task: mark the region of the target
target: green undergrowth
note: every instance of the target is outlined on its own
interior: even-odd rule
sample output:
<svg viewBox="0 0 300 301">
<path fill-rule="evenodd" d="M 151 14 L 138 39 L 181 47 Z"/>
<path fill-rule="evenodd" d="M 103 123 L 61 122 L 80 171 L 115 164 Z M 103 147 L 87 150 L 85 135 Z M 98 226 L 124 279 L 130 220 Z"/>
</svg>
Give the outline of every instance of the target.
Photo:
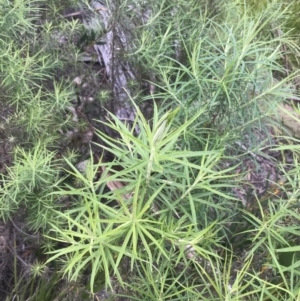
<svg viewBox="0 0 300 301">
<path fill-rule="evenodd" d="M 292 137 L 271 137 L 270 125 L 279 129 L 282 125 L 275 119 L 277 107 L 295 94 L 294 82 L 299 74 L 282 64 L 288 48 L 295 56 L 299 50 L 296 38 L 285 28 L 290 8 L 279 1 L 265 1 L 263 10 L 254 14 L 244 1 L 243 9 L 232 9 L 235 1 L 214 1 L 209 5 L 204 1 L 152 1 L 144 19 L 136 17 L 147 8 L 142 1 L 115 1 L 111 8 L 117 21 L 132 34 L 131 43 L 123 56 L 139 70 L 142 81 L 147 81 L 152 93 L 139 92 L 128 97 L 136 116 L 131 125 L 118 119 L 112 112 L 107 112 L 107 121 L 93 121 L 96 139 L 85 152 L 84 168 L 79 160 L 81 148 L 70 150 L 67 133 L 77 126 L 71 108 L 77 99 L 76 90 L 71 81 L 80 65 L 80 50 L 75 45 L 83 29 L 79 21 L 63 18 L 65 9 L 76 4 L 57 1 L 1 1 L 0 38 L 1 114 L 0 118 L 1 150 L 0 218 L 2 222 L 15 228 L 8 244 L 3 232 L 0 236 L 4 246 L 0 250 L 8 259 L 8 268 L 1 270 L 9 275 L 0 277 L 1 285 L 10 287 L 4 291 L 8 300 L 101 300 L 104 296 L 113 300 L 275 300 L 300 300 L 299 255 L 299 141 Z M 279 193 L 272 191 L 263 196 L 253 194 L 251 208 L 234 192 L 247 181 L 247 175 L 237 171 L 244 165 L 243 158 L 254 153 L 246 147 L 237 149 L 237 142 L 243 145 L 246 138 L 255 141 L 258 128 L 273 144 L 267 146 L 274 152 L 288 153 L 292 160 L 273 163 L 285 180 L 277 185 Z M 152 117 L 149 121 L 139 107 L 145 102 L 152 103 Z M 67 34 L 70 41 L 62 45 L 59 38 Z M 125 23 L 137 20 L 135 28 Z M 30 247 L 25 253 L 21 245 Z"/>
</svg>

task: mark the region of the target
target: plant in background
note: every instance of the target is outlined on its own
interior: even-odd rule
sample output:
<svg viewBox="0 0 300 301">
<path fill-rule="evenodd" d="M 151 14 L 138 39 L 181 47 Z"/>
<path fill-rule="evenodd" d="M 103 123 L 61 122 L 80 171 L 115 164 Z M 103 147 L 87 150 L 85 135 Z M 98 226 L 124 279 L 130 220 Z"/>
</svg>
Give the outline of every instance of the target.
<svg viewBox="0 0 300 301">
<path fill-rule="evenodd" d="M 83 288 L 75 284 L 61 281 L 61 275 L 55 272 L 51 273 L 44 272 L 43 274 L 38 276 L 33 274 L 28 273 L 20 276 L 16 281 L 13 289 L 6 298 L 5 301 L 16 300 L 30 300 L 37 301 L 42 300 L 46 301 L 61 300 L 73 300 L 77 301 L 87 299 L 88 295 L 85 293 Z"/>
<path fill-rule="evenodd" d="M 54 76 L 56 72 L 64 69 L 64 64 L 60 57 L 62 51 L 57 45 L 53 45 L 51 51 L 46 51 L 43 44 L 43 35 L 38 35 L 47 27 L 48 36 L 57 29 L 47 25 L 39 25 L 41 15 L 46 9 L 43 5 L 43 1 L 20 1 L 13 3 L 2 1 L 4 18 L 0 20 L 1 35 L 0 46 L 3 51 L 0 58 L 1 98 L 1 104 L 0 108 L 2 125 L 1 134 L 2 172 L 0 206 L 1 217 L 6 220 L 20 208 L 27 207 L 27 213 L 34 215 L 34 229 L 45 228 L 47 223 L 47 205 L 50 209 L 54 200 L 46 199 L 43 194 L 59 185 L 61 174 L 62 162 L 56 158 L 57 150 L 63 140 L 61 133 L 72 125 L 66 111 L 75 94 L 73 87 L 62 79 L 55 80 Z"/>
<path fill-rule="evenodd" d="M 245 129 L 251 129 L 255 123 L 260 125 L 263 118 L 261 110 L 267 108 L 273 112 L 277 102 L 282 100 L 291 92 L 287 89 L 285 94 L 283 87 L 287 81 L 293 77 L 274 83 L 273 72 L 284 73 L 284 67 L 278 64 L 278 59 L 282 57 L 281 44 L 285 44 L 295 48 L 293 41 L 283 35 L 269 41 L 264 38 L 260 39 L 262 30 L 276 18 L 280 15 L 279 10 L 269 11 L 255 21 L 245 14 L 243 18 L 236 16 L 239 20 L 233 26 L 228 19 L 220 21 L 203 17 L 191 23 L 188 28 L 180 24 L 184 20 L 180 10 L 170 15 L 170 23 L 164 22 L 161 26 L 165 31 L 163 36 L 157 35 L 155 40 L 149 39 L 149 44 L 142 44 L 140 50 L 143 54 L 144 61 L 151 58 L 151 62 L 155 66 L 153 71 L 157 79 L 156 83 L 160 91 L 159 96 L 163 101 L 164 106 L 170 106 L 175 103 L 181 105 L 186 109 L 184 113 L 189 119 L 189 114 L 198 108 L 207 107 L 204 125 L 205 123 L 210 130 L 216 128 L 216 134 L 230 132 L 229 138 L 242 134 Z M 167 47 L 172 47 L 169 40 L 181 45 L 179 50 L 183 58 L 182 62 L 176 58 L 176 54 L 170 55 Z M 152 33 L 151 17 L 148 28 L 146 25 L 143 34 Z M 161 49 L 153 59 L 150 50 L 159 48 L 159 45 Z M 163 24 L 174 24 L 172 28 L 177 28 L 176 34 Z M 196 13 L 198 8 L 192 6 L 191 12 Z M 230 13 L 229 17 L 236 20 Z"/>
<path fill-rule="evenodd" d="M 60 183 L 59 174 L 60 161 L 55 158 L 55 153 L 47 150 L 44 146 L 39 143 L 29 152 L 21 148 L 15 148 L 14 166 L 7 167 L 6 174 L 1 176 L 0 198 L 1 200 L 1 218 L 5 221 L 21 208 L 26 208 L 26 212 L 34 230 L 41 229 L 45 229 L 48 221 L 51 217 L 52 212 L 50 209 L 54 206 L 59 206 L 53 199 L 47 197 L 45 193 L 55 190 Z"/>
<path fill-rule="evenodd" d="M 102 90 L 98 93 L 97 98 L 100 102 L 101 104 L 105 104 L 111 97 L 111 92 L 108 90 Z"/>
<path fill-rule="evenodd" d="M 64 147 L 67 138 L 62 134 L 73 126 L 67 112 L 75 93 L 74 88 L 61 75 L 68 71 L 68 76 L 73 76 L 68 65 L 73 64 L 78 52 L 72 45 L 72 39 L 80 26 L 73 23 L 71 27 L 66 25 L 66 19 L 58 18 L 51 24 L 42 18 L 47 19 L 51 9 L 45 1 L 31 1 L 0 1 L 1 12 L 0 25 L 0 45 L 1 49 L 0 64 L 0 121 L 1 125 L 0 138 L 0 210 L 1 224 L 6 223 L 7 232 L 0 233 L 1 241 L 5 252 L 1 249 L 1 258 L 5 258 L 5 264 L 1 265 L 1 271 L 0 288 L 2 296 L 8 294 L 8 299 L 19 298 L 23 300 L 39 295 L 44 300 L 52 300 L 53 290 L 49 289 L 49 296 L 43 295 L 52 274 L 54 285 L 58 278 L 52 273 L 42 280 L 35 278 L 27 282 L 23 279 L 29 279 L 28 268 L 31 264 L 30 260 L 31 256 L 40 261 L 45 261 L 45 257 L 39 253 L 39 246 L 38 235 L 32 241 L 28 240 L 30 229 L 40 234 L 47 233 L 49 222 L 55 220 L 52 209 L 65 206 L 62 200 L 49 197 L 49 193 L 55 191 L 64 179 L 64 162 L 60 159 L 61 153 L 68 154 Z M 65 47 L 58 43 L 47 44 L 50 38 L 61 29 L 70 33 L 69 48 Z M 39 265 L 33 265 L 35 271 L 37 275 Z M 29 250 L 37 249 L 36 253 Z M 68 5 L 66 0 L 63 5 Z M 12 239 L 12 235 L 18 238 Z"/>
</svg>

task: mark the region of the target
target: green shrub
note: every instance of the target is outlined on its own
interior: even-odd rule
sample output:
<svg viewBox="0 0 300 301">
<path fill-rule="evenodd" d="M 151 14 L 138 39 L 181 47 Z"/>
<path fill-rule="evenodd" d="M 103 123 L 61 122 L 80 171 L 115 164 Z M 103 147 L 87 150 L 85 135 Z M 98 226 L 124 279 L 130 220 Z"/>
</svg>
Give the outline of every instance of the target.
<svg viewBox="0 0 300 301">
<path fill-rule="evenodd" d="M 251 150 L 238 151 L 232 146 L 245 135 L 254 136 L 255 127 L 268 132 L 269 117 L 275 114 L 277 106 L 293 94 L 292 80 L 297 76 L 280 63 L 285 55 L 283 45 L 296 53 L 299 49 L 285 26 L 288 8 L 284 9 L 275 1 L 260 2 L 264 9 L 248 7 L 246 2 L 232 10 L 236 2 L 214 1 L 209 5 L 204 1 L 152 1 L 143 22 L 138 16 L 146 8 L 143 1 L 115 1 L 113 21 L 131 32 L 131 42 L 122 57 L 132 63 L 140 73 L 140 81 L 149 80 L 151 95 L 130 95 L 136 118 L 131 124 L 122 122 L 113 113 L 107 113 L 107 122 L 98 122 L 97 141 L 90 149 L 85 169 L 79 168 L 75 150 L 68 149 L 68 138 L 63 133 L 75 126 L 68 111 L 76 92 L 70 80 L 79 66 L 79 51 L 74 45 L 83 28 L 77 21 L 68 21 L 61 17 L 66 4 L 59 1 L 25 1 L 1 2 L 0 41 L 2 52 L 0 59 L 1 96 L 0 115 L 1 154 L 0 215 L 3 221 L 13 220 L 18 213 L 25 218 L 26 226 L 43 235 L 43 243 L 37 246 L 43 262 L 30 263 L 26 268 L 31 277 L 27 284 L 24 280 L 26 273 L 18 270 L 19 255 L 14 253 L 14 288 L 9 296 L 27 299 L 39 300 L 49 284 L 48 300 L 74 298 L 66 292 L 72 287 L 63 278 L 67 277 L 82 294 L 83 289 L 97 296 L 104 288 L 131 300 L 293 300 L 299 298 L 298 247 L 299 226 L 298 197 L 298 145 L 276 146 L 276 151 L 293 151 L 294 159 L 290 172 L 286 172 L 285 195 L 275 200 L 270 193 L 263 205 L 259 196 L 253 196 L 257 201 L 257 211 L 249 211 L 232 191 L 243 183 L 236 171 L 234 155 L 248 155 Z M 148 121 L 138 105 L 151 101 L 153 117 Z M 70 41 L 62 44 L 58 38 L 67 34 Z M 58 296 L 53 288 L 58 281 L 62 290 Z M 271 35 L 274 27 L 283 31 L 280 35 Z M 101 128 L 108 129 L 117 136 L 107 135 Z M 238 245 L 233 242 L 234 237 L 243 237 Z M 107 89 L 97 95 L 104 100 Z M 46 267 L 55 267 L 55 273 L 50 273 Z M 72 72 L 65 74 L 70 65 Z M 130 25 L 137 21 L 135 29 Z M 104 155 L 98 158 L 96 151 Z"/>
</svg>

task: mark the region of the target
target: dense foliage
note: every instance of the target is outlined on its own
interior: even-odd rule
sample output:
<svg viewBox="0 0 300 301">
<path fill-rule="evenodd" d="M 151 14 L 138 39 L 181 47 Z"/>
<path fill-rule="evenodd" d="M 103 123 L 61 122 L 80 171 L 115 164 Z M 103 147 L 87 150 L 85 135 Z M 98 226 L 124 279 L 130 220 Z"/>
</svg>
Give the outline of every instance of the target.
<svg viewBox="0 0 300 301">
<path fill-rule="evenodd" d="M 86 17 L 96 13 L 92 3 L 73 1 L 18 0 L 12 1 L 0 0 L 0 94 L 0 290 L 7 300 L 128 300 L 298 300 L 300 296 L 299 251 L 299 204 L 298 165 L 299 141 L 278 117 L 279 108 L 299 126 L 297 102 L 299 38 L 296 31 L 300 9 L 297 1 L 230 1 L 168 0 L 147 2 L 135 0 L 107 1 L 106 6 L 113 14 L 112 28 L 118 23 L 131 37 L 127 52 L 119 54 L 138 72 L 137 83 L 130 83 L 134 89 L 126 88 L 136 118 L 129 124 L 107 110 L 112 100 L 109 83 L 102 69 L 86 59 L 92 44 L 101 42 L 106 30 L 96 29 L 87 28 Z M 151 119 L 141 109 L 146 102 L 151 104 Z M 293 108 L 292 112 L 284 108 L 283 103 Z"/>
</svg>

